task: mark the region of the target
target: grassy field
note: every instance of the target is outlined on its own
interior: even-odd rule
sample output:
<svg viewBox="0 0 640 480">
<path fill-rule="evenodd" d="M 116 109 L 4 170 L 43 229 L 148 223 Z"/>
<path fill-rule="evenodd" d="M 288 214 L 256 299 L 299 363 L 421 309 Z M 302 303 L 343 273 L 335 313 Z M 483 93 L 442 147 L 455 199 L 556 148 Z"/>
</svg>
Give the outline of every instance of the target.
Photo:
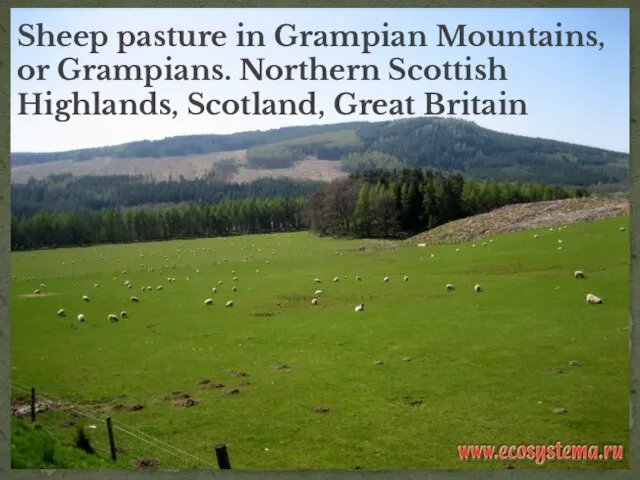
<svg viewBox="0 0 640 480">
<path fill-rule="evenodd" d="M 109 449 L 103 417 L 113 417 L 117 446 L 124 449 L 116 466 L 127 467 L 140 456 L 157 458 L 162 468 L 205 468 L 216 463 L 214 444 L 227 443 L 233 469 L 413 469 L 500 468 L 508 463 L 515 468 L 624 468 L 628 460 L 616 462 L 548 462 L 540 467 L 529 461 L 460 461 L 457 444 L 601 444 L 628 445 L 629 281 L 628 217 L 614 219 L 503 235 L 458 245 L 382 249 L 391 242 L 324 240 L 302 233 L 12 253 L 12 391 L 14 399 L 33 385 L 41 395 L 79 403 L 73 408 L 90 416 L 92 442 L 101 453 Z M 69 419 L 70 411 L 42 412 L 37 421 L 63 444 L 72 442 L 76 430 L 58 426 Z M 200 403 L 189 408 L 177 406 L 165 398 L 174 391 L 187 392 Z M 145 442 L 153 436 L 193 456 L 170 453 Z M 106 315 L 125 309 L 130 317 L 111 324 Z M 592 292 L 604 299 L 603 305 L 586 305 L 585 295 Z M 202 379 L 225 385 L 221 388 L 199 388 Z M 141 410 L 113 409 L 116 404 L 129 405 L 144 404 Z M 323 289 L 317 307 L 310 304 L 317 288 Z M 584 270 L 585 280 L 574 279 L 573 271 Z M 355 305 L 365 302 L 365 311 L 354 313 Z M 314 413 L 316 406 L 327 406 L 330 412 Z M 237 377 L 228 372 L 245 371 L 251 376 Z M 65 319 L 55 316 L 59 308 L 67 310 Z M 474 293 L 476 283 L 484 285 L 484 293 Z M 83 313 L 87 322 L 77 323 L 76 314 Z M 454 292 L 445 291 L 447 282 L 457 286 Z M 139 296 L 140 303 L 129 303 L 130 295 Z M 214 306 L 203 305 L 208 296 L 214 299 Z M 44 282 L 41 295 L 31 295 Z M 234 387 L 240 393 L 225 396 Z"/>
</svg>

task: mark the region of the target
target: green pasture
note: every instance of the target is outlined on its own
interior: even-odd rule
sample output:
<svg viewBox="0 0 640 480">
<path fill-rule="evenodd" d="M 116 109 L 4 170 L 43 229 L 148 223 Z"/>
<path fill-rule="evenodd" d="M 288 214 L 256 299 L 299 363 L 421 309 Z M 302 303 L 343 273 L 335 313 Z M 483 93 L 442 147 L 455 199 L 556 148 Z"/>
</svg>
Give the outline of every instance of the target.
<svg viewBox="0 0 640 480">
<path fill-rule="evenodd" d="M 393 242 L 322 239 L 307 233 L 263 235 L 12 253 L 11 339 L 12 396 L 15 400 L 33 386 L 41 396 L 77 403 L 72 411 L 83 412 L 93 444 L 103 455 L 109 450 L 104 417 L 113 418 L 116 444 L 121 449 L 116 466 L 129 467 L 136 458 L 153 457 L 165 468 L 217 468 L 214 445 L 226 442 L 233 469 L 424 469 L 501 468 L 507 463 L 516 468 L 627 468 L 627 460 L 615 462 L 547 462 L 539 467 L 530 461 L 460 461 L 456 447 L 460 444 L 628 444 L 629 350 L 629 218 L 623 218 L 508 234 L 457 245 L 393 248 Z M 70 419 L 70 411 L 42 412 L 37 422 L 63 445 L 72 442 L 76 430 L 59 426 Z M 175 391 L 187 392 L 199 403 L 191 407 L 176 406 L 165 398 Z M 130 317 L 111 324 L 106 315 L 126 310 Z M 587 292 L 603 298 L 603 305 L 586 305 Z M 113 410 L 117 404 L 145 406 L 138 411 Z M 221 388 L 199 388 L 202 379 L 225 385 Z M 574 270 L 584 270 L 586 279 L 574 279 Z M 232 370 L 248 372 L 248 377 L 233 377 Z M 313 412 L 317 406 L 329 407 L 328 413 Z M 75 319 L 80 312 L 87 318 L 83 324 Z M 476 294 L 474 284 L 481 284 L 485 291 Z M 455 292 L 445 290 L 447 282 L 455 285 Z M 353 311 L 363 301 L 364 312 Z M 67 317 L 55 316 L 64 307 Z"/>
</svg>

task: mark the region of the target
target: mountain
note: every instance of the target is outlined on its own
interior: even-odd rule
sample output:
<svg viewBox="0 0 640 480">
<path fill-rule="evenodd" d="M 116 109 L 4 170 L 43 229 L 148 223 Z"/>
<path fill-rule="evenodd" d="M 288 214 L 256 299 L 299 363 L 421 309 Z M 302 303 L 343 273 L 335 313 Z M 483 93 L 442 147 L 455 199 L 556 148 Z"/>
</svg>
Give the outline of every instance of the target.
<svg viewBox="0 0 640 480">
<path fill-rule="evenodd" d="M 349 172 L 376 168 L 411 167 L 429 167 L 451 172 L 458 172 L 471 178 L 504 181 L 539 182 L 567 186 L 597 187 L 612 190 L 626 189 L 629 165 L 629 154 L 556 141 L 508 134 L 487 129 L 469 121 L 435 118 L 421 118 L 369 123 L 363 122 L 293 127 L 223 135 L 200 135 L 171 137 L 155 141 L 142 141 L 113 146 L 52 153 L 12 153 L 12 182 L 24 184 L 30 177 L 41 178 L 54 174 L 93 175 L 144 175 L 159 179 L 197 178 L 213 173 L 229 182 L 242 183 L 267 176 L 322 181 L 328 181 L 344 176 Z"/>
</svg>

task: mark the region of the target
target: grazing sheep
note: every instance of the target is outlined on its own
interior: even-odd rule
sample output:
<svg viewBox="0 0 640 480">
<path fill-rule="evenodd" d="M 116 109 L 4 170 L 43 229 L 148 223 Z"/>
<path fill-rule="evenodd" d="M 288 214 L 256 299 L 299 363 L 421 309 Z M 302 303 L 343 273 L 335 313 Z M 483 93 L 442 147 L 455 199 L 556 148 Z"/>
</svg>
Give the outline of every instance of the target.
<svg viewBox="0 0 640 480">
<path fill-rule="evenodd" d="M 322 295 L 324 292 L 321 290 L 316 290 L 314 294 L 315 295 Z"/>
<path fill-rule="evenodd" d="M 82 300 L 86 302 L 89 302 L 90 300 L 90 299 L 87 295 L 83 295 L 85 296 L 82 296 Z"/>
<path fill-rule="evenodd" d="M 85 316 L 82 314 L 78 314 L 77 317 L 77 321 L 82 322 L 86 321 L 85 320 Z"/>
<path fill-rule="evenodd" d="M 223 281 L 220 280 L 219 282 L 218 280 L 218 284 L 221 285 L 223 284 Z"/>
<path fill-rule="evenodd" d="M 65 317 L 66 315 L 65 310 L 63 309 L 59 309 L 57 312 L 57 316 L 60 317 Z"/>
<path fill-rule="evenodd" d="M 204 304 L 207 305 L 213 305 L 213 300 L 211 298 L 207 298 L 206 300 L 205 298 Z"/>
<path fill-rule="evenodd" d="M 559 239 L 558 240 L 558 244 L 562 244 L 563 242 L 563 240 Z"/>
<path fill-rule="evenodd" d="M 314 281 L 316 283 L 321 283 L 321 280 L 319 278 L 315 278 Z"/>
<path fill-rule="evenodd" d="M 360 312 L 364 310 L 364 305 L 363 303 L 358 305 L 354 308 L 355 312 Z"/>
<path fill-rule="evenodd" d="M 128 318 L 128 315 L 126 311 L 121 311 L 120 314 L 121 318 Z"/>
<path fill-rule="evenodd" d="M 472 248 L 476 248 L 476 244 L 472 244 Z"/>
<path fill-rule="evenodd" d="M 338 282 L 340 281 L 339 277 L 334 277 L 333 280 L 333 282 Z"/>
<path fill-rule="evenodd" d="M 318 301 L 316 298 L 313 298 L 311 302 L 312 305 L 317 305 Z"/>
<path fill-rule="evenodd" d="M 34 294 L 36 294 L 36 295 L 41 293 L 39 289 L 35 289 L 37 290 L 34 290 Z"/>
<path fill-rule="evenodd" d="M 584 272 L 582 271 L 575 271 L 574 273 L 574 277 L 577 279 L 584 279 L 585 277 Z"/>
<path fill-rule="evenodd" d="M 147 289 L 144 285 L 142 288 L 142 291 L 146 291 Z"/>
<path fill-rule="evenodd" d="M 534 234 L 533 237 L 534 239 L 539 238 L 538 234 Z"/>
<path fill-rule="evenodd" d="M 233 277 L 233 281 L 238 281 L 238 277 Z"/>
<path fill-rule="evenodd" d="M 217 288 L 213 287 L 215 288 L 212 288 L 212 292 L 215 293 L 217 293 Z"/>
<path fill-rule="evenodd" d="M 447 291 L 453 291 L 455 290 L 455 286 L 452 284 L 447 284 L 446 287 Z"/>
<path fill-rule="evenodd" d="M 108 320 L 111 322 L 118 322 L 119 320 L 119 318 L 114 314 L 109 314 L 108 316 Z"/>
<path fill-rule="evenodd" d="M 147 286 L 147 291 L 151 291 L 154 289 L 150 286 Z"/>
<path fill-rule="evenodd" d="M 559 249 L 559 251 L 563 249 L 562 245 L 561 247 L 560 245 L 557 249 L 558 251 Z"/>
<path fill-rule="evenodd" d="M 484 242 L 483 241 L 482 246 L 487 246 L 487 244 L 488 243 Z"/>
<path fill-rule="evenodd" d="M 233 292 L 237 292 L 237 287 L 233 286 L 232 289 Z"/>
<path fill-rule="evenodd" d="M 163 286 L 160 285 L 156 287 L 156 290 L 163 290 Z"/>
<path fill-rule="evenodd" d="M 419 247 L 426 247 L 426 243 L 420 243 L 416 245 Z"/>
<path fill-rule="evenodd" d="M 588 304 L 601 304 L 604 302 L 600 298 L 590 293 L 586 295 L 586 300 Z"/>
<path fill-rule="evenodd" d="M 482 292 L 483 289 L 481 285 L 480 284 L 476 284 L 474 287 L 475 292 Z"/>
<path fill-rule="evenodd" d="M 95 287 L 93 288 L 98 288 L 99 286 L 99 284 L 97 283 L 93 285 Z"/>
<path fill-rule="evenodd" d="M 384 277 L 383 281 L 386 283 L 390 281 L 390 278 L 388 277 Z"/>
<path fill-rule="evenodd" d="M 620 230 L 621 231 L 625 231 L 625 227 L 620 227 L 619 231 Z"/>
<path fill-rule="evenodd" d="M 139 298 L 135 296 L 131 296 L 133 297 L 130 297 L 130 301 L 133 303 L 137 303 L 139 302 Z"/>
<path fill-rule="evenodd" d="M 42 283 L 40 285 L 41 288 L 46 288 L 46 284 Z"/>
<path fill-rule="evenodd" d="M 125 286 L 127 286 L 131 285 L 131 281 L 130 280 L 126 280 L 124 283 Z"/>
<path fill-rule="evenodd" d="M 409 281 L 409 277 L 408 276 L 404 276 L 404 281 L 407 282 Z"/>
<path fill-rule="evenodd" d="M 357 276 L 355 277 L 357 281 L 362 281 L 362 278 L 359 276 Z"/>
<path fill-rule="evenodd" d="M 227 308 L 232 307 L 234 304 L 234 302 L 230 300 L 230 301 L 227 302 L 226 305 Z"/>
<path fill-rule="evenodd" d="M 456 252 L 460 252 L 460 249 L 458 248 L 456 248 Z"/>
<path fill-rule="evenodd" d="M 128 285 L 127 286 L 128 289 L 132 289 L 132 285 L 130 284 Z"/>
</svg>

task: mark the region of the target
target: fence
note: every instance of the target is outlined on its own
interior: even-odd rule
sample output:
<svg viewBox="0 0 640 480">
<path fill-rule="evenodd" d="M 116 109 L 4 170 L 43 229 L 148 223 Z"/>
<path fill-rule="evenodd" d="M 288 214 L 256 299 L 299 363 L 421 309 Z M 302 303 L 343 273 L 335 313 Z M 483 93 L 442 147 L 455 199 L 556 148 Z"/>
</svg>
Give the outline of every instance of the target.
<svg viewBox="0 0 640 480">
<path fill-rule="evenodd" d="M 100 412 L 93 411 L 87 406 L 81 406 L 54 396 L 12 381 L 12 389 L 29 396 L 30 417 L 33 422 L 37 419 L 39 400 L 47 405 L 56 406 L 61 410 L 70 413 L 73 417 L 95 422 L 87 427 L 103 435 L 92 435 L 91 446 L 102 458 L 108 458 L 119 466 L 125 467 L 125 460 L 134 463 L 137 468 L 154 467 L 168 462 L 158 462 L 156 458 L 158 451 L 170 456 L 174 459 L 170 462 L 170 468 L 215 468 L 215 465 L 123 422 L 104 415 Z M 215 446 L 216 459 L 219 469 L 231 469 L 226 445 L 222 443 Z M 38 425 L 55 439 L 57 437 L 41 425 Z"/>
</svg>

